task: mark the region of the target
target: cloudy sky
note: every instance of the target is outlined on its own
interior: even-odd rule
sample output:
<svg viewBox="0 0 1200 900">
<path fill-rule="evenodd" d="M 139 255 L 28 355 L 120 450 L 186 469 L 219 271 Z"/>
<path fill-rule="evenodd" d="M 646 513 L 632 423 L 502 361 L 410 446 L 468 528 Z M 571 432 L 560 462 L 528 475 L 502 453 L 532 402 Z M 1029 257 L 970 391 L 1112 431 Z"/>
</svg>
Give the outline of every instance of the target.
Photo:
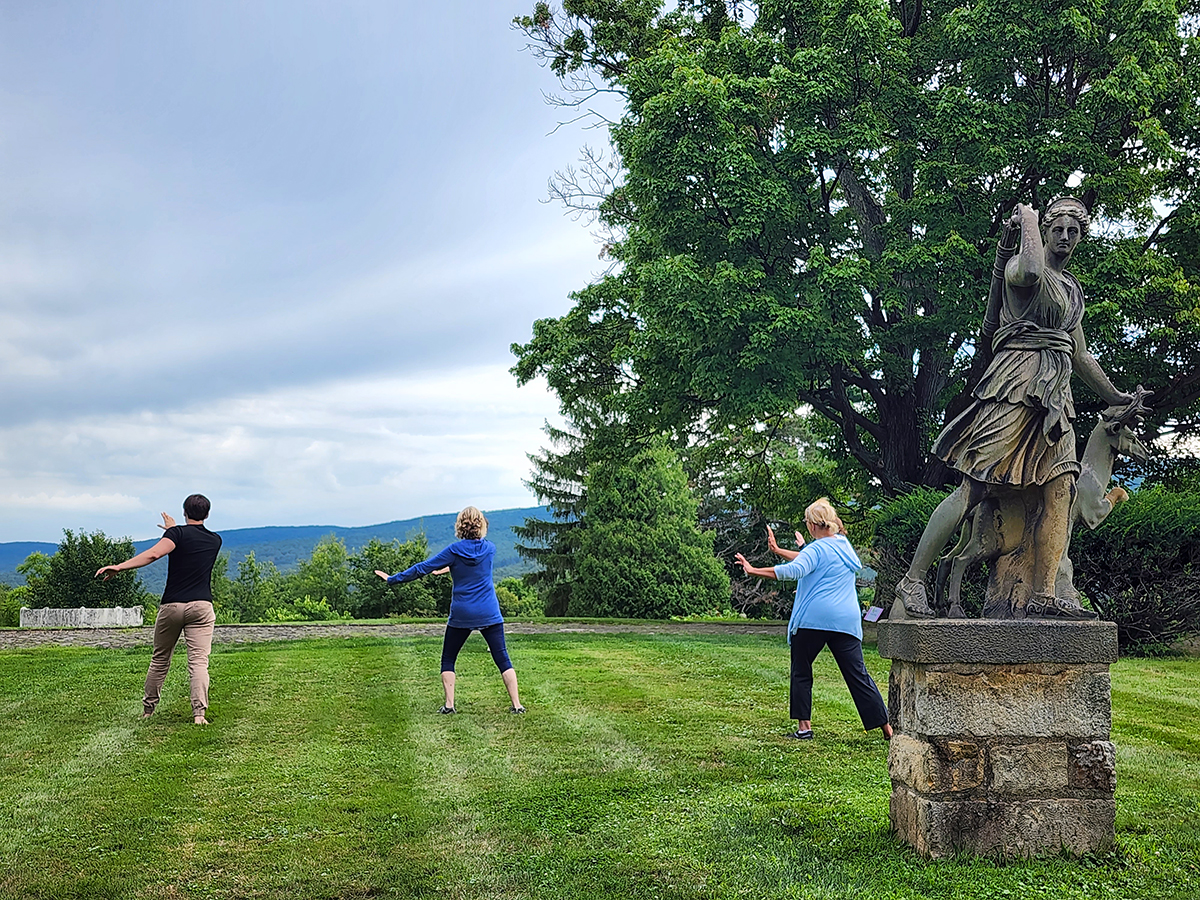
<svg viewBox="0 0 1200 900">
<path fill-rule="evenodd" d="M 522 481 L 557 404 L 541 385 L 515 387 L 509 343 L 528 340 L 532 320 L 567 310 L 568 293 L 600 275 L 596 238 L 547 198 L 547 177 L 574 162 L 583 143 L 603 143 L 603 134 L 574 125 L 554 130 L 564 115 L 542 99 L 558 82 L 527 53 L 509 21 L 533 0 L 252 0 L 165 2 L 0 2 L 0 411 L 0 540 L 58 540 L 64 527 L 151 538 L 160 509 L 177 514 L 182 497 L 196 490 L 211 496 L 215 529 L 274 524 L 359 525 L 460 509 L 534 505 Z"/>
</svg>

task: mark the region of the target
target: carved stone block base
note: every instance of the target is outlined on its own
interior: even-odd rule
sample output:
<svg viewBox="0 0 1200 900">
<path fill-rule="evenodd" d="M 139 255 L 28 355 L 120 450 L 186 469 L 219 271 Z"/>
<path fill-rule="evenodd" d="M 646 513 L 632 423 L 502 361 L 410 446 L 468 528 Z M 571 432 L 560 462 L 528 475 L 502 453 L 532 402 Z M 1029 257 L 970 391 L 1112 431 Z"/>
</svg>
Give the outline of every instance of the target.
<svg viewBox="0 0 1200 900">
<path fill-rule="evenodd" d="M 1116 659 L 1115 626 L 1110 623 L 931 620 L 880 623 L 880 655 L 893 660 L 889 686 L 889 710 L 896 733 L 889 749 L 889 771 L 892 779 L 891 824 L 897 835 L 925 856 L 940 857 L 963 851 L 982 855 L 1035 856 L 1106 851 L 1114 842 L 1115 751 L 1109 739 L 1111 712 L 1109 664 Z"/>
</svg>

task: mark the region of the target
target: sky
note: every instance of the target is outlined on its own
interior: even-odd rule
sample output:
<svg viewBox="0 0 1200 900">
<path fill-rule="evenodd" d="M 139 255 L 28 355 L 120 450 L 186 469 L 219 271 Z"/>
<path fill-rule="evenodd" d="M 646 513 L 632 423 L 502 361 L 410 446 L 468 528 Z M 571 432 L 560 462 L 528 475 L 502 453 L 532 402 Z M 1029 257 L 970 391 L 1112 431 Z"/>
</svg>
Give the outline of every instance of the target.
<svg viewBox="0 0 1200 900">
<path fill-rule="evenodd" d="M 0 256 L 0 541 L 58 541 L 64 528 L 152 538 L 162 509 L 177 516 L 184 496 L 201 491 L 213 501 L 212 528 L 308 524 L 363 525 L 478 506 L 490 510 L 533 505 L 526 454 L 544 445 L 543 422 L 557 422 L 557 400 L 539 383 L 516 387 L 510 343 L 528 341 L 534 319 L 564 314 L 569 296 L 604 272 L 595 234 L 548 198 L 547 178 L 576 162 L 583 144 L 605 145 L 604 132 L 559 123 L 571 115 L 544 102 L 559 86 L 508 23 L 532 9 L 532 0 L 327 0 L 4 2 L 0 2 Z"/>
</svg>

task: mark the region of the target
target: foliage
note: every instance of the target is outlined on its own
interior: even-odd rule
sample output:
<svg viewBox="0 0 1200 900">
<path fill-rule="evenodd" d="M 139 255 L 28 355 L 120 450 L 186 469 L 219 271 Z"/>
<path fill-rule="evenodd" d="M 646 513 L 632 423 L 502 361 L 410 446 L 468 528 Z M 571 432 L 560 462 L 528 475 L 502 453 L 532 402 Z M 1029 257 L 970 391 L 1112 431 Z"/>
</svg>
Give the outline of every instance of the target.
<svg viewBox="0 0 1200 900">
<path fill-rule="evenodd" d="M 1135 491 L 1129 500 L 1117 505 L 1105 522 L 1094 531 L 1079 529 L 1072 538 L 1071 557 L 1075 570 L 1075 584 L 1108 619 L 1118 623 L 1120 644 L 1125 647 L 1167 645 L 1184 635 L 1200 633 L 1200 490 L 1176 492 L 1158 488 Z"/>
<path fill-rule="evenodd" d="M 613 266 L 599 281 L 578 291 L 568 314 L 535 322 L 529 343 L 514 346 L 521 383 L 543 374 L 568 412 L 582 402 L 609 402 L 639 434 L 746 428 L 802 409 L 818 416 L 827 434 L 829 460 L 853 460 L 889 495 L 949 480 L 947 467 L 926 457 L 932 438 L 967 402 L 985 357 L 975 349 L 999 229 L 1019 200 L 1043 208 L 1055 194 L 1077 193 L 1097 220 L 1073 268 L 1092 296 L 1086 323 L 1091 347 L 1123 388 L 1140 382 L 1156 392 L 1154 427 L 1192 434 L 1200 421 L 1200 197 L 1195 162 L 1200 144 L 1195 0 L 1178 5 L 1127 0 L 991 0 L 930 3 L 776 0 L 751 3 L 566 0 L 560 10 L 544 3 L 516 21 L 534 53 L 564 80 L 567 104 L 584 104 L 592 91 L 610 91 L 625 102 L 620 120 L 609 124 L 612 156 L 588 150 L 583 172 L 568 171 L 555 182 L 554 194 L 599 220 Z M 1081 412 L 1100 402 L 1081 389 Z"/>
<path fill-rule="evenodd" d="M 726 428 L 707 435 L 693 434 L 682 451 L 684 466 L 700 498 L 700 521 L 703 527 L 714 532 L 714 550 L 732 577 L 732 609 L 754 618 L 787 618 L 793 601 L 790 592 L 778 590 L 777 582 L 746 576 L 733 559 L 738 551 L 755 561 L 770 559 L 766 538 L 766 526 L 773 526 L 782 545 L 791 546 L 793 531 L 803 528 L 803 511 L 811 501 L 823 496 L 830 497 L 854 537 L 868 508 L 880 493 L 856 467 L 836 464 L 825 455 L 825 443 L 809 418 L 796 415 L 780 415 L 760 427 Z"/>
<path fill-rule="evenodd" d="M 265 622 L 276 622 L 325 621 L 351 619 L 350 615 L 333 609 L 324 597 L 318 600 L 313 600 L 310 596 L 305 595 L 286 605 L 273 607 L 267 610 L 265 616 Z"/>
<path fill-rule="evenodd" d="M 284 576 L 284 591 L 288 597 L 309 597 L 326 602 L 330 608 L 340 612 L 348 610 L 351 605 L 349 594 L 350 573 L 348 567 L 349 555 L 343 540 L 330 534 L 319 541 L 314 547 L 310 557 L 298 561 L 297 570 Z"/>
<path fill-rule="evenodd" d="M 526 485 L 550 511 L 550 518 L 528 516 L 522 526 L 514 526 L 513 530 L 520 542 L 516 547 L 521 556 L 537 564 L 540 568 L 527 576 L 530 584 L 538 589 L 542 596 L 542 606 L 546 615 L 555 616 L 565 615 L 570 605 L 586 508 L 585 476 L 592 433 L 591 417 L 580 412 L 568 417 L 567 427 L 562 429 L 546 424 L 544 430 L 552 445 L 528 456 L 535 469 Z"/>
<path fill-rule="evenodd" d="M 95 577 L 96 571 L 104 566 L 121 562 L 136 555 L 130 538 L 110 539 L 102 531 L 77 533 L 64 528 L 64 537 L 53 556 L 34 552 L 16 570 L 25 577 L 28 590 L 26 605 L 32 608 L 90 608 L 133 607 L 145 604 L 148 599 L 136 570 L 118 573 L 106 582 Z"/>
<path fill-rule="evenodd" d="M 23 605 L 27 605 L 26 598 L 29 589 L 23 586 L 14 588 L 0 581 L 0 627 L 18 627 L 20 623 L 20 610 Z"/>
<path fill-rule="evenodd" d="M 817 739 L 811 746 L 787 742 L 787 653 L 781 635 L 650 634 L 546 634 L 509 637 L 529 715 L 513 717 L 484 642 L 472 637 L 459 659 L 458 716 L 438 716 L 436 663 L 441 636 L 320 640 L 213 646 L 211 728 L 193 728 L 184 668 L 176 661 L 153 719 L 135 723 L 147 650 L 44 648 L 0 652 L 1 795 L 5 798 L 0 894 L 7 898 L 172 898 L 251 897 L 261 900 L 324 900 L 345 897 L 685 900 L 1012 900 L 1193 900 L 1200 857 L 1200 743 L 1194 727 L 1200 660 L 1122 660 L 1112 667 L 1112 734 L 1120 755 L 1115 851 L 1087 857 L 922 860 L 889 833 L 887 744 L 863 732 L 836 666 L 827 652 L 815 660 Z M 887 664 L 868 646 L 863 653 L 871 676 L 886 685 Z M 80 765 L 80 753 L 100 753 L 104 765 Z"/>
<path fill-rule="evenodd" d="M 895 593 L 895 586 L 907 570 L 925 527 L 937 505 L 947 496 L 947 491 L 919 488 L 885 503 L 873 512 L 872 519 L 876 574 L 875 589 L 876 604 L 889 610 Z"/>
<path fill-rule="evenodd" d="M 644 618 L 665 618 L 726 610 L 731 590 L 727 573 L 713 554 L 713 535 L 697 529 L 697 501 L 691 496 L 683 470 L 675 452 L 660 442 L 634 453 L 625 460 L 602 460 L 590 463 L 586 478 L 588 501 L 587 524 L 581 533 L 577 580 L 568 610 L 572 615 Z"/>
<path fill-rule="evenodd" d="M 430 575 L 411 583 L 390 586 L 373 573 L 377 570 L 396 574 L 429 557 L 429 546 L 424 533 L 403 542 L 396 539 L 386 543 L 374 538 L 348 559 L 350 586 L 350 611 L 358 618 L 377 618 L 389 615 L 412 616 L 432 616 L 448 612 L 452 586 L 448 577 Z"/>
<path fill-rule="evenodd" d="M 502 615 L 506 618 L 542 618 L 546 614 L 543 602 L 536 588 L 525 579 L 510 577 L 500 580 L 496 587 L 496 592 Z"/>
<path fill-rule="evenodd" d="M 285 604 L 282 577 L 273 562 L 259 563 L 252 550 L 239 563 L 236 577 L 232 583 L 229 593 L 229 610 L 242 622 L 259 622 L 264 620 L 268 610 Z"/>
</svg>

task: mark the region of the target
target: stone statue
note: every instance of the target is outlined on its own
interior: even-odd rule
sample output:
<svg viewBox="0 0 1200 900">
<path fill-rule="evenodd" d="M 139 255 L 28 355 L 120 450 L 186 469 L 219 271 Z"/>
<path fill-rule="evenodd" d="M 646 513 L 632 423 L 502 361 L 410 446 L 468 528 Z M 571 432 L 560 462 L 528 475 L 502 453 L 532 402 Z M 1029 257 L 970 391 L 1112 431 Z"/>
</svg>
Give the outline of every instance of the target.
<svg viewBox="0 0 1200 900">
<path fill-rule="evenodd" d="M 1089 225 L 1089 214 L 1081 201 L 1067 196 L 1051 203 L 1041 218 L 1030 206 L 1021 203 L 1001 232 L 982 335 L 994 354 L 965 411 L 948 424 L 936 440 L 932 452 L 962 474 L 961 484 L 934 510 L 907 573 L 898 584 L 893 618 L 935 616 L 924 585 L 925 574 L 952 535 L 970 518 L 969 533 L 990 530 L 995 559 L 984 615 L 999 618 L 1052 617 L 1071 619 L 1093 618 L 1095 614 L 1082 608 L 1075 590 L 1055 590 L 1068 541 L 1081 466 L 1076 454 L 1071 376 L 1074 371 L 1109 405 L 1108 420 L 1126 423 L 1146 410 L 1142 402 L 1149 393 L 1139 389 L 1137 396 L 1117 391 L 1087 348 L 1081 325 L 1084 309 L 1083 289 L 1065 267 Z"/>
</svg>

